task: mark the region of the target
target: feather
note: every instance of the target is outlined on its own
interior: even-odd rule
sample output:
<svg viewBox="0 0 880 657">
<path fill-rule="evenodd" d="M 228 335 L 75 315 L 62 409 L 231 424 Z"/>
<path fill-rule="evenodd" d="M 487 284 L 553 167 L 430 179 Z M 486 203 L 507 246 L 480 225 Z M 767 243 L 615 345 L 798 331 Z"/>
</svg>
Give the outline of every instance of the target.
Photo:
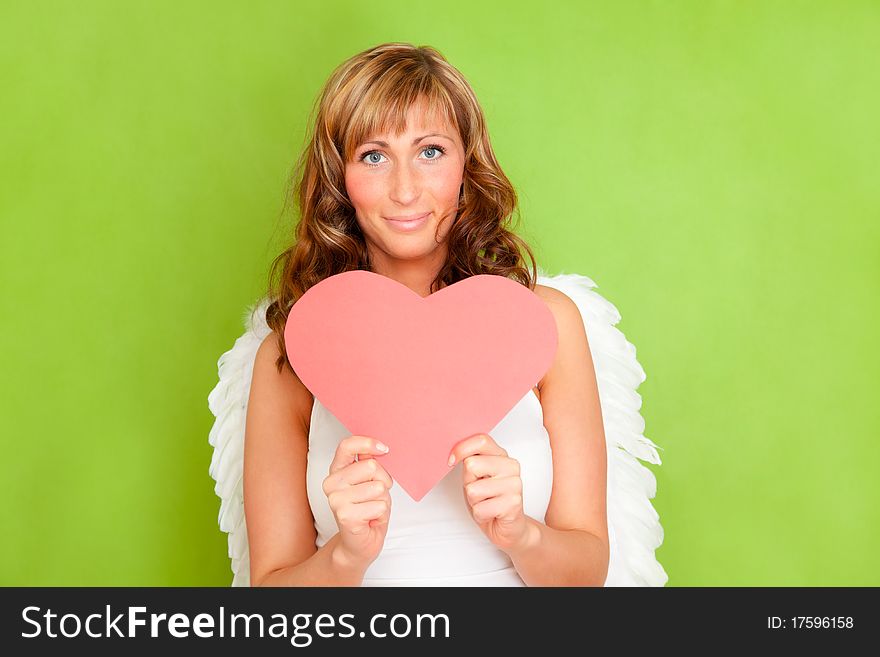
<svg viewBox="0 0 880 657">
<path fill-rule="evenodd" d="M 650 501 L 656 494 L 656 477 L 639 460 L 660 465 L 658 446 L 644 435 L 645 423 L 640 411 L 642 400 L 636 389 L 647 377 L 636 357 L 636 349 L 616 326 L 622 317 L 615 306 L 595 291 L 597 286 L 593 280 L 583 275 L 564 273 L 551 277 L 539 269 L 538 283 L 562 291 L 575 303 L 581 313 L 587 335 L 596 375 L 608 454 L 607 499 L 610 557 L 605 586 L 664 586 L 668 580 L 667 574 L 655 556 L 655 551 L 663 542 L 663 530 L 657 513 Z"/>
<path fill-rule="evenodd" d="M 228 549 L 233 575 L 232 586 L 250 586 L 250 568 L 246 525 L 243 504 L 243 456 L 247 407 L 255 355 L 262 341 L 271 331 L 264 319 L 269 300 L 265 298 L 248 309 L 244 316 L 245 333 L 236 340 L 232 348 L 220 356 L 218 363 L 218 382 L 208 397 L 208 406 L 215 419 L 207 441 L 214 448 L 208 474 L 216 481 L 214 489 L 221 501 L 218 516 L 219 529 L 228 534 Z"/>
</svg>

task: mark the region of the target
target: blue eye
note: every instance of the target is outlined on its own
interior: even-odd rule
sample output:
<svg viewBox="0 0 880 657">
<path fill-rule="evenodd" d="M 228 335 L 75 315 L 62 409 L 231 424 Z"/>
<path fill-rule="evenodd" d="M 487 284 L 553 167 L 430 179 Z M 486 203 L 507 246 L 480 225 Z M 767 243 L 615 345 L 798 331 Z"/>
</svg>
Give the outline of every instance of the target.
<svg viewBox="0 0 880 657">
<path fill-rule="evenodd" d="M 442 146 L 435 144 L 430 144 L 423 149 L 423 151 L 438 151 L 441 155 L 445 154 L 445 150 Z M 432 160 L 440 159 L 440 154 L 436 157 L 428 158 Z"/>
<path fill-rule="evenodd" d="M 427 161 L 435 161 L 440 159 L 446 153 L 446 149 L 438 144 L 430 144 L 423 147 L 422 152 L 431 151 L 439 152 L 439 155 L 427 158 Z M 358 161 L 364 162 L 366 164 L 371 167 L 379 166 L 382 162 L 370 161 L 366 159 L 374 155 L 381 156 L 383 155 L 377 150 L 370 150 L 359 156 Z"/>
</svg>

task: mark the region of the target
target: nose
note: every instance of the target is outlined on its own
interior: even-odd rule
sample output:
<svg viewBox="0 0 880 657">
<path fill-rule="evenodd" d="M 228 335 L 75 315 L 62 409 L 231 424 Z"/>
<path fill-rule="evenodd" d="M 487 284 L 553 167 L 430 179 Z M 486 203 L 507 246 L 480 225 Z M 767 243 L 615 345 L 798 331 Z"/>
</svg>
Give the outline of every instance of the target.
<svg viewBox="0 0 880 657">
<path fill-rule="evenodd" d="M 409 205 L 417 199 L 420 193 L 421 184 L 418 172 L 413 170 L 409 164 L 402 164 L 395 167 L 391 177 L 390 183 L 389 196 L 394 202 L 404 206 Z"/>
</svg>

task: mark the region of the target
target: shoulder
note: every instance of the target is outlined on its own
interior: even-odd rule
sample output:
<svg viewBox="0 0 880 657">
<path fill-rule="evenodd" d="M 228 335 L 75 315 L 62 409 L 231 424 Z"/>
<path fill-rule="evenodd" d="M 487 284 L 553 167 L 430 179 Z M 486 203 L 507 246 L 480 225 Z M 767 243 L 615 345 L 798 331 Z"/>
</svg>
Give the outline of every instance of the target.
<svg viewBox="0 0 880 657">
<path fill-rule="evenodd" d="M 576 303 L 565 293 L 555 288 L 542 285 L 535 285 L 535 292 L 545 303 L 555 318 L 561 343 L 564 337 L 567 341 L 579 338 L 581 334 L 586 333 L 581 312 Z"/>
<path fill-rule="evenodd" d="M 292 414 L 302 426 L 308 427 L 314 398 L 293 370 L 285 364 L 279 373 L 276 363 L 281 353 L 277 334 L 271 331 L 263 340 L 256 352 L 253 369 L 252 395 L 257 390 L 263 399 Z"/>
<path fill-rule="evenodd" d="M 282 353 L 281 351 L 282 347 L 277 335 L 273 330 L 269 334 L 264 337 L 256 352 L 255 361 L 255 369 L 259 363 L 262 368 L 266 369 L 270 366 L 277 376 L 293 379 L 300 381 L 292 368 L 285 364 L 280 373 L 276 364 Z"/>
<path fill-rule="evenodd" d="M 580 310 L 574 301 L 563 292 L 553 287 L 537 284 L 534 291 L 545 303 L 553 315 L 556 322 L 558 337 L 558 348 L 555 361 L 564 361 L 568 359 L 582 357 L 589 348 L 587 343 L 586 330 Z M 542 389 L 549 375 L 557 368 L 553 367 L 538 384 Z"/>
<path fill-rule="evenodd" d="M 280 354 L 277 334 L 273 331 L 264 337 L 256 352 L 255 367 L 257 362 L 263 365 L 271 362 L 273 365 Z"/>
<path fill-rule="evenodd" d="M 563 306 L 567 303 L 574 305 L 574 302 L 566 294 L 554 287 L 537 284 L 535 286 L 535 293 L 546 302 L 552 311 L 556 308 Z"/>
<path fill-rule="evenodd" d="M 254 377 L 276 377 L 285 378 L 286 368 L 282 368 L 280 374 L 276 364 L 277 360 L 281 354 L 277 336 L 274 332 L 270 332 L 262 341 L 256 352 L 254 363 Z"/>
</svg>

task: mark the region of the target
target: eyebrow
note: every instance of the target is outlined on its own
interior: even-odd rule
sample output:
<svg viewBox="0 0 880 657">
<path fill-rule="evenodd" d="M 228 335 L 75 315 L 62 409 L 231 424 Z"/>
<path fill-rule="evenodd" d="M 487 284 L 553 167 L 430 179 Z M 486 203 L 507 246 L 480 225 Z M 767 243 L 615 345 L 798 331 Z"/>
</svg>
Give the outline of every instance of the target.
<svg viewBox="0 0 880 657">
<path fill-rule="evenodd" d="M 437 136 L 453 141 L 451 138 L 446 135 L 439 133 L 431 133 L 418 137 L 411 142 L 413 146 L 417 144 L 422 140 L 428 137 Z M 373 140 L 364 142 L 364 144 L 376 144 L 383 147 L 387 147 L 390 145 L 386 142 L 377 140 Z"/>
</svg>

